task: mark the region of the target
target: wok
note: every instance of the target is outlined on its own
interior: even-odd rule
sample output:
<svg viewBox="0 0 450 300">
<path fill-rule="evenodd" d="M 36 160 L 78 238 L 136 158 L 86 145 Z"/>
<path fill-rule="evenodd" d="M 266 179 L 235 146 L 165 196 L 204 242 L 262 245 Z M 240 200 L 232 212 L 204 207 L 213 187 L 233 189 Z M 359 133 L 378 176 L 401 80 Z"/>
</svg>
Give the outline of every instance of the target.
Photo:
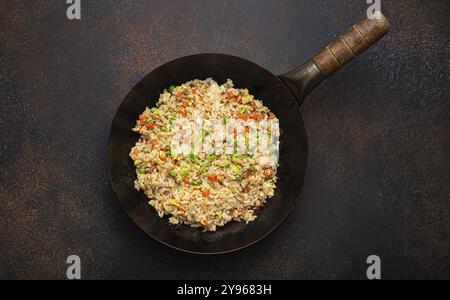
<svg viewBox="0 0 450 300">
<path fill-rule="evenodd" d="M 164 64 L 145 76 L 130 92 L 120 106 L 114 118 L 110 133 L 108 148 L 109 172 L 113 188 L 124 209 L 138 227 L 155 239 L 174 248 L 192 253 L 207 254 L 216 254 L 234 251 L 253 244 L 269 234 L 284 220 L 297 202 L 302 186 L 308 159 L 308 148 L 307 137 L 299 107 L 310 92 L 322 81 L 379 40 L 389 31 L 390 24 L 382 14 L 378 13 L 375 20 L 365 19 L 353 26 L 303 65 L 285 74 L 278 76 L 248 60 L 224 54 L 203 54 L 187 56 Z M 169 86 L 178 85 L 194 79 L 205 79 L 212 78 L 221 84 L 231 78 L 238 88 L 247 88 L 271 110 L 280 119 L 280 154 L 278 174 L 279 179 L 274 197 L 270 199 L 255 221 L 248 224 L 232 222 L 212 233 L 205 232 L 185 225 L 174 226 L 169 224 L 167 219 L 161 219 L 150 205 L 144 193 L 134 190 L 135 170 L 132 160 L 128 156 L 139 136 L 131 131 L 138 117 L 147 106 L 151 107 L 155 105 L 160 93 Z"/>
</svg>

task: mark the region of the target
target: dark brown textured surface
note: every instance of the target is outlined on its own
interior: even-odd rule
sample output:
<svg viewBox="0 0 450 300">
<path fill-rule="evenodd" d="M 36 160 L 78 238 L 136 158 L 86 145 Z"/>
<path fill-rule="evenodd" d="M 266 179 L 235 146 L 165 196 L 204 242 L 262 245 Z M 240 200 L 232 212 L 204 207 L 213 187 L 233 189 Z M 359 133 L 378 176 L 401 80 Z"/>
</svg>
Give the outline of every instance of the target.
<svg viewBox="0 0 450 300">
<path fill-rule="evenodd" d="M 241 252 L 215 257 L 203 257 L 176 252 L 150 239 L 133 225 L 114 198 L 107 175 L 106 148 L 109 126 L 116 108 L 133 85 L 149 71 L 173 58 L 201 52 L 222 52 L 247 58 L 277 73 L 285 72 L 305 61 L 334 37 L 361 18 L 366 8 L 365 1 L 109 1 L 83 1 L 83 20 L 67 21 L 64 1 L 1 1 L 0 10 L 0 278 L 65 278 L 67 255 L 78 254 L 82 260 L 84 278 L 243 278 L 365 278 L 366 256 L 373 254 L 381 255 L 383 278 L 450 278 L 450 163 L 449 44 L 448 1 L 383 1 L 383 13 L 391 20 L 392 30 L 386 38 L 316 89 L 304 104 L 302 111 L 309 137 L 310 155 L 305 183 L 298 206 L 286 221 L 267 239 Z"/>
</svg>

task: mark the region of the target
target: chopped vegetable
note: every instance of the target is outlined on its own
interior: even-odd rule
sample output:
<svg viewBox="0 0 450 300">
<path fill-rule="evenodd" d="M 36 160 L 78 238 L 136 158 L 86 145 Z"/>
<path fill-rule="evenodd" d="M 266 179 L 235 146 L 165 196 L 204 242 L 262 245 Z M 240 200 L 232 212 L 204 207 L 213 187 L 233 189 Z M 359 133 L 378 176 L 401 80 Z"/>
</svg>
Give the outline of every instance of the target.
<svg viewBox="0 0 450 300">
<path fill-rule="evenodd" d="M 249 117 L 249 115 L 245 113 L 243 114 L 241 114 L 239 118 L 243 121 L 248 121 Z"/>
<path fill-rule="evenodd" d="M 242 174 L 242 170 L 241 167 L 238 166 L 234 164 L 232 164 L 231 167 L 231 169 L 235 174 L 240 175 Z"/>
<path fill-rule="evenodd" d="M 208 157 L 209 161 L 213 161 L 216 157 L 216 154 L 215 153 L 211 153 Z"/>
<path fill-rule="evenodd" d="M 172 86 L 169 87 L 168 90 L 170 93 L 173 93 L 176 87 L 172 85 Z"/>
<path fill-rule="evenodd" d="M 170 173 L 171 176 L 175 178 L 177 176 L 177 172 L 174 170 L 173 169 Z"/>
<path fill-rule="evenodd" d="M 232 160 L 241 159 L 242 159 L 243 155 L 239 153 L 234 153 L 232 156 Z"/>
<path fill-rule="evenodd" d="M 200 161 L 198 156 L 193 153 L 191 153 L 190 152 L 189 157 L 192 163 L 196 164 L 196 165 L 200 164 Z"/>
<path fill-rule="evenodd" d="M 180 205 L 175 199 L 171 199 L 170 201 L 169 199 L 169 204 L 173 205 L 174 206 L 180 207 Z"/>
<path fill-rule="evenodd" d="M 237 93 L 236 95 L 233 90 L 232 91 L 231 89 L 227 91 L 227 97 L 230 98 L 235 98 L 237 97 Z"/>
<path fill-rule="evenodd" d="M 200 168 L 200 172 L 203 173 L 206 171 L 206 166 L 207 168 L 208 163 L 209 162 L 205 161 L 201 164 Z"/>
<path fill-rule="evenodd" d="M 139 116 L 139 120 L 142 122 L 146 122 L 148 120 L 148 116 L 147 116 L 143 114 Z"/>
<path fill-rule="evenodd" d="M 181 176 L 185 177 L 189 175 L 190 169 L 190 167 L 189 166 L 185 166 L 181 168 L 180 172 Z"/>
<path fill-rule="evenodd" d="M 146 125 L 146 127 L 148 130 L 152 130 L 154 126 L 152 126 L 154 125 L 150 123 Z"/>
<path fill-rule="evenodd" d="M 145 170 L 145 168 L 146 167 L 142 166 L 137 169 L 139 175 L 140 174 L 144 174 Z"/>
<path fill-rule="evenodd" d="M 183 109 L 184 110 L 180 110 L 179 113 L 182 117 L 186 117 L 187 116 L 187 112 Z"/>
<path fill-rule="evenodd" d="M 236 177 L 235 175 L 235 180 L 240 181 L 242 181 L 244 179 L 241 175 L 237 175 Z"/>
<path fill-rule="evenodd" d="M 264 118 L 265 118 L 263 114 L 259 113 L 254 113 L 250 115 L 250 117 L 251 119 L 259 121 L 264 120 Z"/>
<path fill-rule="evenodd" d="M 140 152 L 139 148 L 135 147 L 134 147 L 132 151 L 132 154 L 136 156 L 140 154 Z"/>
<path fill-rule="evenodd" d="M 249 171 L 254 172 L 256 171 L 256 167 L 254 165 L 250 165 L 249 170 Z"/>
<path fill-rule="evenodd" d="M 196 186 L 198 186 L 202 185 L 202 180 L 198 178 L 197 178 L 193 180 L 193 184 Z"/>
<path fill-rule="evenodd" d="M 210 134 L 210 131 L 208 130 L 203 130 L 202 133 L 202 137 L 203 139 Z"/>
<path fill-rule="evenodd" d="M 211 221 L 209 221 L 205 219 L 206 220 L 201 221 L 201 224 L 206 227 L 207 227 L 207 228 L 211 226 Z M 207 197 L 206 195 L 205 197 Z"/>
<path fill-rule="evenodd" d="M 266 178 L 268 178 L 272 177 L 274 173 L 273 174 L 273 170 L 269 168 L 269 169 L 264 170 L 264 174 Z"/>
<path fill-rule="evenodd" d="M 209 197 L 210 193 L 210 190 L 206 189 L 205 188 L 202 192 L 203 197 Z"/>
</svg>

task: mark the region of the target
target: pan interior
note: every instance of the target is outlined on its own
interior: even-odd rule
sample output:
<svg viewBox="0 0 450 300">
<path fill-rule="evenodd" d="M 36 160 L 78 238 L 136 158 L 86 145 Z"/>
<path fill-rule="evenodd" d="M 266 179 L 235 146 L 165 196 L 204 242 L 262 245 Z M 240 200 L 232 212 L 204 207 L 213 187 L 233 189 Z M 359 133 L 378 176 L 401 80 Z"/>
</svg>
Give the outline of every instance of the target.
<svg viewBox="0 0 450 300">
<path fill-rule="evenodd" d="M 302 120 L 296 100 L 292 94 L 276 76 L 252 62 L 236 57 L 220 54 L 200 54 L 186 57 L 172 61 L 156 69 L 140 81 L 131 91 L 121 105 L 113 120 L 108 148 L 109 169 L 113 187 L 119 200 L 130 217 L 141 229 L 154 238 L 167 245 L 184 251 L 207 254 L 230 252 L 250 245 L 267 235 L 286 217 L 293 207 L 300 192 L 305 172 L 308 154 L 306 136 Z M 278 170 L 279 179 L 274 197 L 270 199 L 255 221 L 248 224 L 232 222 L 212 233 L 206 232 L 183 225 L 174 226 L 168 224 L 167 218 L 161 219 L 148 203 L 145 193 L 134 190 L 135 169 L 128 155 L 139 136 L 131 131 L 138 117 L 144 110 L 146 106 L 151 107 L 155 106 L 161 92 L 171 85 L 179 85 L 194 79 L 205 79 L 212 78 L 220 84 L 231 78 L 237 88 L 246 88 L 266 105 L 280 120 L 280 166 Z"/>
</svg>

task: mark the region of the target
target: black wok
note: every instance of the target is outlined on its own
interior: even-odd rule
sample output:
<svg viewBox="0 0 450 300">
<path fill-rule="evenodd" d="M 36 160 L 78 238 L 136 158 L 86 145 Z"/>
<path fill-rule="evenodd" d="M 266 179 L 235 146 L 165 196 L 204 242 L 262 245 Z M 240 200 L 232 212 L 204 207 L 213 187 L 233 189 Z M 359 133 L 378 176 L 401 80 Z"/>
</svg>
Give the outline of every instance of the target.
<svg viewBox="0 0 450 300">
<path fill-rule="evenodd" d="M 281 76 L 277 76 L 254 63 L 244 59 L 222 54 L 202 54 L 189 56 L 169 62 L 153 71 L 140 81 L 131 91 L 121 105 L 114 118 L 109 139 L 108 152 L 109 170 L 113 188 L 119 200 L 130 217 L 143 231 L 157 240 L 171 247 L 188 252 L 206 254 L 218 254 L 237 250 L 253 244 L 273 231 L 287 216 L 297 202 L 302 186 L 308 159 L 308 150 L 307 137 L 300 112 L 299 107 L 312 89 L 355 56 L 362 52 L 386 34 L 389 29 L 389 22 L 379 13 L 379 19 L 375 20 L 366 19 L 354 26 L 302 66 Z M 144 110 L 146 106 L 154 106 L 161 92 L 169 86 L 179 85 L 190 80 L 212 78 L 221 83 L 231 78 L 238 88 L 247 88 L 280 118 L 280 164 L 277 175 L 279 179 L 274 196 L 261 212 L 256 220 L 248 224 L 232 222 L 212 233 L 205 233 L 200 230 L 183 225 L 177 226 L 169 225 L 167 219 L 161 219 L 150 205 L 144 193 L 134 190 L 135 170 L 132 160 L 127 156 L 139 137 L 130 130 L 134 127 L 137 118 Z"/>
</svg>

